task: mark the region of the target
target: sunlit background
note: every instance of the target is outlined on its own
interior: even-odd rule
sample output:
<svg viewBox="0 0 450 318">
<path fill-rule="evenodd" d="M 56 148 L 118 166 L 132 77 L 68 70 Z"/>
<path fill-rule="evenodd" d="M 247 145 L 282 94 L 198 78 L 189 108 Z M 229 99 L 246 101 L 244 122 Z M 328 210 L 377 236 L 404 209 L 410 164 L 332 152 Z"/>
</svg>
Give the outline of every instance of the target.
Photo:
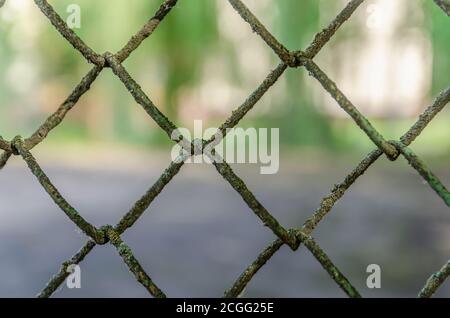
<svg viewBox="0 0 450 318">
<path fill-rule="evenodd" d="M 450 81 L 450 20 L 431 0 L 367 0 L 316 57 L 316 62 L 387 139 L 398 139 Z M 394 164 L 383 158 L 356 183 L 313 235 L 364 296 L 415 296 L 430 274 L 450 258 L 450 219 L 446 205 L 401 158 Z M 194 120 L 202 119 L 205 127 L 217 127 L 237 108 L 279 62 L 272 50 L 259 38 L 225 0 L 181 0 L 163 22 L 124 65 L 159 109 L 181 127 L 192 128 Z M 65 119 L 33 153 L 67 200 L 95 225 L 114 224 L 157 178 L 170 161 L 170 140 L 136 102 L 110 70 L 106 69 Z M 150 275 L 169 296 L 219 296 L 273 238 L 227 183 L 208 165 L 188 165 L 170 184 L 134 228 L 122 235 Z M 287 227 L 299 226 L 313 213 L 334 183 L 338 183 L 375 146 L 304 69 L 289 69 L 239 125 L 243 127 L 280 127 L 281 163 L 278 175 L 261 176 L 257 165 L 237 165 L 233 166 L 264 205 Z M 0 135 L 9 140 L 18 134 L 28 137 L 64 100 L 92 66 L 60 36 L 31 0 L 9 0 L 0 11 Z M 68 259 L 86 240 L 51 201 L 20 158 L 13 158 L 0 174 L 0 296 L 34 296 L 64 260 Z M 161 0 L 106 1 L 60 0 L 50 2 L 62 17 L 68 17 L 67 6 L 77 3 L 81 8 L 81 28 L 74 31 L 97 52 L 117 52 L 159 7 Z M 305 48 L 317 32 L 327 25 L 346 4 L 347 0 L 245 0 L 246 4 L 290 51 Z M 246 291 L 246 296 L 340 296 L 344 295 L 305 249 L 295 254 L 284 248 L 255 278 Z M 112 248 L 97 247 L 82 264 L 82 289 L 72 291 L 63 286 L 57 296 L 68 297 L 90 296 L 121 297 L 146 295 Z M 450 185 L 450 112 L 447 106 L 412 146 L 446 185 Z M 366 266 L 373 263 L 381 265 L 384 277 L 381 290 L 370 290 L 365 286 Z M 438 295 L 450 297 L 450 284 L 446 283 Z"/>
</svg>

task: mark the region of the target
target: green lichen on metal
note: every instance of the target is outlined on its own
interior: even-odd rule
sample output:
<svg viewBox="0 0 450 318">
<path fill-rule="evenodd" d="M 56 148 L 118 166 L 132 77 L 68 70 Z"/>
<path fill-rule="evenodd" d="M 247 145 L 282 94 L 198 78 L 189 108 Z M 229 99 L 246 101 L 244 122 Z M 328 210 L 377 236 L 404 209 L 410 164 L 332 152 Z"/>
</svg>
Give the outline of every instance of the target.
<svg viewBox="0 0 450 318">
<path fill-rule="evenodd" d="M 409 146 L 422 132 L 427 126 L 435 117 L 439 112 L 443 110 L 446 105 L 450 102 L 450 87 L 448 87 L 438 95 L 438 96 L 430 106 L 420 115 L 418 119 L 414 124 L 400 139 L 400 140 L 404 145 Z"/>
<path fill-rule="evenodd" d="M 134 205 L 131 209 L 119 222 L 115 229 L 117 232 L 121 233 L 132 226 L 136 222 L 149 206 L 153 201 L 161 192 L 164 188 L 180 170 L 184 163 L 183 162 L 179 163 L 172 162 L 169 166 L 157 181 Z"/>
<path fill-rule="evenodd" d="M 58 31 L 69 43 L 85 57 L 87 61 L 99 66 L 103 67 L 105 61 L 103 57 L 95 52 L 88 46 L 84 42 L 72 29 L 68 27 L 66 23 L 46 0 L 34 0 L 35 3 Z"/>
<path fill-rule="evenodd" d="M 444 264 L 440 270 L 432 275 L 427 281 L 425 285 L 418 295 L 418 297 L 423 298 L 428 298 L 434 295 L 439 288 L 446 280 L 450 275 L 450 260 L 448 260 L 446 264 Z"/>
<path fill-rule="evenodd" d="M 1 135 L 0 138 L 0 149 L 1 149 L 5 151 L 11 151 L 11 146 L 10 142 L 6 141 Z"/>
<path fill-rule="evenodd" d="M 62 264 L 59 272 L 52 277 L 45 287 L 37 296 L 39 298 L 46 298 L 50 297 L 53 293 L 65 280 L 70 274 L 67 270 L 68 266 L 74 264 L 79 264 L 89 254 L 96 244 L 94 241 L 90 240 L 70 259 Z"/>
<path fill-rule="evenodd" d="M 316 35 L 311 43 L 305 51 L 305 58 L 313 59 L 323 47 L 331 38 L 344 22 L 348 20 L 355 11 L 365 0 L 351 0 L 347 5 L 329 25 L 324 29 Z"/>
<path fill-rule="evenodd" d="M 111 227 L 107 227 L 106 232 L 111 244 L 115 246 L 119 254 L 129 269 L 134 275 L 139 283 L 140 283 L 148 290 L 150 294 L 157 298 L 165 298 L 166 296 L 154 283 L 151 279 L 146 273 L 133 254 L 132 250 L 122 240 L 117 232 Z"/>
<path fill-rule="evenodd" d="M 166 0 L 160 7 L 154 15 L 136 34 L 132 36 L 128 42 L 116 55 L 116 58 L 120 64 L 129 57 L 131 53 L 135 51 L 139 47 L 142 42 L 152 34 L 159 24 L 173 8 L 177 4 L 178 0 Z"/>
<path fill-rule="evenodd" d="M 450 17 L 450 1 L 448 0 L 434 0 L 435 3 Z"/>
<path fill-rule="evenodd" d="M 260 36 L 273 50 L 279 57 L 283 62 L 290 66 L 295 66 L 296 60 L 294 54 L 291 52 L 278 41 L 245 5 L 239 0 L 228 0 L 233 7 L 247 23 L 251 26 L 252 30 Z"/>
<path fill-rule="evenodd" d="M 360 298 L 361 296 L 357 290 L 333 263 L 327 255 L 313 239 L 306 234 L 300 230 L 295 231 L 295 233 L 300 240 L 309 250 L 315 257 L 332 278 L 350 298 Z"/>
</svg>

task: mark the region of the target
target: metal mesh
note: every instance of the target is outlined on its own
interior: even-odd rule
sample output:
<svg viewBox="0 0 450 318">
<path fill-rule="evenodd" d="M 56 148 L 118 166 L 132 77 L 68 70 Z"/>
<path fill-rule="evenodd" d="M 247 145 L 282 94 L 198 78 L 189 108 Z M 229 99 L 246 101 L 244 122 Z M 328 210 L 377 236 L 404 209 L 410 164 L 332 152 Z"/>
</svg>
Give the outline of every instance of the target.
<svg viewBox="0 0 450 318">
<path fill-rule="evenodd" d="M 377 146 L 345 178 L 342 182 L 334 186 L 330 194 L 324 197 L 319 207 L 301 228 L 285 229 L 259 201 L 242 180 L 226 162 L 213 162 L 219 174 L 238 192 L 249 207 L 274 234 L 277 238 L 260 253 L 256 259 L 241 275 L 225 293 L 224 297 L 238 297 L 257 272 L 285 244 L 295 251 L 303 244 L 314 256 L 331 277 L 349 297 L 360 297 L 359 293 L 310 235 L 316 227 L 332 209 L 334 205 L 360 176 L 378 159 L 384 154 L 394 162 L 401 154 L 426 181 L 447 206 L 450 206 L 450 193 L 426 165 L 409 147 L 416 138 L 450 100 L 450 87 L 443 91 L 418 119 L 414 125 L 397 141 L 389 141 L 384 138 L 342 92 L 338 87 L 314 61 L 315 57 L 338 30 L 365 0 L 351 0 L 329 25 L 315 36 L 311 44 L 303 51 L 290 51 L 278 41 L 240 0 L 227 0 L 237 12 L 280 58 L 281 62 L 265 79 L 260 85 L 232 114 L 219 129 L 224 137 L 228 129 L 236 126 L 270 88 L 283 74 L 287 68 L 305 68 L 323 87 Z M 138 281 L 155 297 L 166 297 L 164 293 L 143 269 L 129 247 L 121 240 L 121 234 L 133 225 L 183 166 L 185 159 L 194 153 L 171 162 L 160 177 L 121 219 L 115 226 L 107 225 L 97 228 L 82 217 L 80 213 L 66 201 L 41 168 L 31 152 L 33 148 L 44 140 L 51 130 L 61 123 L 67 114 L 76 104 L 82 95 L 88 91 L 91 85 L 104 68 L 111 68 L 135 100 L 166 133 L 170 137 L 177 128 L 153 103 L 127 71 L 122 64 L 141 43 L 154 32 L 160 23 L 176 5 L 178 0 L 165 0 L 155 14 L 129 41 L 117 54 L 98 54 L 83 42 L 66 24 L 46 0 L 33 0 L 36 4 L 62 36 L 94 66 L 79 83 L 70 95 L 33 135 L 25 139 L 19 136 L 10 141 L 0 138 L 0 148 L 3 152 L 0 158 L 0 170 L 12 155 L 21 156 L 42 186 L 60 208 L 89 238 L 83 247 L 69 260 L 63 263 L 59 272 L 53 276 L 37 297 L 50 297 L 68 276 L 67 268 L 71 265 L 80 263 L 96 246 L 111 243 Z M 437 272 L 431 276 L 419 294 L 420 297 L 431 297 L 450 274 L 450 261 Z M 433 0 L 445 13 L 450 16 L 450 3 L 446 0 Z M 203 141 L 203 147 L 210 145 L 216 141 L 212 139 Z"/>
</svg>

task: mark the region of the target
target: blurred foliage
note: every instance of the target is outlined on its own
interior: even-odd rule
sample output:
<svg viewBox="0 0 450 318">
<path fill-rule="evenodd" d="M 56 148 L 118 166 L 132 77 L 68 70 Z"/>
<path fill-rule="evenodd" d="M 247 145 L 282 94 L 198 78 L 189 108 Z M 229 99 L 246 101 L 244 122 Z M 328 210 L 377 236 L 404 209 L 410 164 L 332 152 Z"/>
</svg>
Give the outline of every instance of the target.
<svg viewBox="0 0 450 318">
<path fill-rule="evenodd" d="M 304 83 L 305 79 L 303 72 L 294 69 L 287 72 L 287 86 L 285 95 L 282 102 L 288 110 L 284 112 L 282 117 L 278 119 L 277 127 L 283 127 L 283 140 L 289 144 L 300 144 L 309 146 L 313 146 L 319 144 L 327 147 L 331 147 L 336 144 L 328 121 L 323 114 L 318 112 L 313 106 L 311 95 Z M 277 19 L 276 28 L 279 28 L 280 41 L 286 45 L 290 50 L 298 50 L 298 48 L 306 47 L 312 37 L 319 29 L 319 1 L 278 1 L 279 15 Z"/>
<path fill-rule="evenodd" d="M 237 62 L 236 52 L 240 49 L 220 33 L 220 0 L 181 0 L 156 31 L 124 64 L 156 104 L 172 119 L 178 123 L 181 91 L 196 88 L 201 82 L 203 69 L 208 57 L 220 51 L 232 76 L 227 80 L 239 83 L 243 75 Z M 367 138 L 359 132 L 352 122 L 334 119 L 317 110 L 314 104 L 311 91 L 305 83 L 305 73 L 297 70 L 288 70 L 285 75 L 282 97 L 272 100 L 271 110 L 281 109 L 243 120 L 242 126 L 281 127 L 282 143 L 288 146 L 322 147 L 334 150 L 346 150 L 356 148 L 369 148 L 373 146 Z M 170 144 L 165 136 L 146 116 L 138 107 L 116 78 L 107 73 L 100 76 L 90 92 L 82 98 L 79 113 L 70 114 L 66 123 L 51 133 L 57 141 L 76 138 L 102 139 L 141 144 Z M 97 52 L 116 51 L 153 15 L 161 1 L 120 1 L 63 0 L 51 2 L 62 16 L 67 16 L 66 9 L 69 4 L 78 3 L 82 9 L 82 28 L 75 31 Z M 0 114 L 1 134 L 30 133 L 57 105 L 46 105 L 45 110 L 34 108 L 35 98 L 22 99 L 8 87 L 7 68 L 18 53 L 18 48 L 11 48 L 11 38 L 20 36 L 15 31 L 14 20 L 8 22 L 2 19 L 0 25 Z M 64 87 L 66 96 L 88 70 L 89 65 L 55 30 L 42 15 L 38 14 L 40 29 L 34 47 L 28 49 L 41 63 L 37 72 L 39 81 L 48 81 Z M 320 20 L 321 1 L 311 0 L 270 1 L 270 9 L 263 22 L 270 22 L 269 29 L 290 49 L 301 48 L 308 44 L 314 34 L 323 27 Z M 430 1 L 422 1 L 425 19 L 425 27 L 433 46 L 433 80 L 430 98 L 449 85 L 450 64 L 449 53 L 450 48 L 448 18 Z M 378 120 L 375 124 L 385 132 L 395 135 L 404 131 L 414 119 L 397 120 L 395 124 L 389 120 Z M 7 117 L 12 111 L 19 114 L 28 112 L 31 108 L 37 115 L 23 122 L 12 123 Z M 329 9 L 336 13 L 340 7 L 338 1 L 329 0 Z M 338 36 L 343 36 L 352 30 L 343 27 Z M 100 117 L 111 124 L 100 124 L 93 130 Z M 439 136 L 444 134 L 442 129 L 429 129 Z M 242 21 L 241 32 L 248 31 L 248 26 Z M 92 110 L 100 104 L 107 105 L 97 112 Z M 448 138 L 441 142 L 449 152 Z M 272 56 L 273 68 L 277 62 L 276 56 Z M 149 87 L 148 82 L 159 84 Z M 249 94 L 254 87 L 247 88 Z M 215 120 L 220 123 L 222 117 Z M 80 114 L 89 111 L 87 115 Z"/>
<path fill-rule="evenodd" d="M 430 1 L 423 1 L 423 6 L 426 13 L 426 26 L 432 40 L 433 48 L 433 77 L 432 90 L 431 94 L 434 95 L 440 92 L 444 88 L 449 85 L 450 63 L 450 33 L 449 20 L 435 4 Z"/>
</svg>

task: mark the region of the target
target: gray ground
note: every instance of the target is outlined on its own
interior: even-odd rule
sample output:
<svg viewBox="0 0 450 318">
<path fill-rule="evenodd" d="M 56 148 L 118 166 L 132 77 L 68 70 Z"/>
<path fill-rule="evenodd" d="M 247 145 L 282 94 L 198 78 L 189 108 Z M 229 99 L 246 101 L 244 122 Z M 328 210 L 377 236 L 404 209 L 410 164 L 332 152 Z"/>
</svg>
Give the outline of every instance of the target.
<svg viewBox="0 0 450 318">
<path fill-rule="evenodd" d="M 411 168 L 400 160 L 394 164 L 378 163 L 347 193 L 313 235 L 335 263 L 349 278 L 364 296 L 375 297 L 386 296 L 415 297 L 429 275 L 443 265 L 450 257 L 450 211 Z M 273 237 L 230 187 L 210 166 L 188 165 L 154 202 L 137 224 L 123 235 L 123 240 L 131 246 L 140 262 L 154 280 L 169 296 L 180 297 L 186 296 L 213 297 L 221 295 Z M 0 297 L 32 297 L 44 286 L 49 277 L 59 269 L 60 264 L 81 247 L 86 240 L 50 199 L 21 161 L 17 159 L 0 173 Z M 102 169 L 78 168 L 68 165 L 43 165 L 50 177 L 66 198 L 90 221 L 97 225 L 114 224 L 157 178 L 164 167 L 164 162 L 131 169 L 105 165 Z M 342 164 L 335 162 L 313 163 L 300 158 L 297 165 L 282 163 L 280 175 L 260 176 L 256 167 L 235 168 L 266 207 L 286 226 L 300 226 L 312 213 L 333 184 L 339 182 L 358 160 L 347 160 Z M 294 254 L 284 247 L 257 275 L 246 290 L 246 296 L 305 297 L 345 296 L 305 248 Z M 55 296 L 60 297 L 148 297 L 145 291 L 134 279 L 111 246 L 96 247 L 82 264 L 82 289 L 70 290 L 64 285 Z M 378 263 L 382 269 L 382 289 L 369 291 L 365 285 L 367 264 Z M 432 167 L 446 185 L 450 185 L 450 169 L 443 164 Z M 450 297 L 450 282 L 446 282 L 438 295 Z"/>
</svg>

